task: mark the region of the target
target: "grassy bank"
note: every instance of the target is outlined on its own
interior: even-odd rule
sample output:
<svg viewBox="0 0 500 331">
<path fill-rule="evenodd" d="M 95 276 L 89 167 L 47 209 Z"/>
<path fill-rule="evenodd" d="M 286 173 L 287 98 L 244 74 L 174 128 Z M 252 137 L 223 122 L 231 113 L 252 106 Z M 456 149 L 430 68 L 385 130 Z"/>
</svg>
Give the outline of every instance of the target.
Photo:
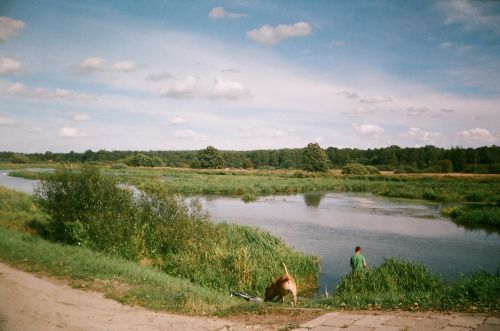
<svg viewBox="0 0 500 331">
<path fill-rule="evenodd" d="M 445 281 L 439 276 L 420 264 L 394 259 L 386 259 L 380 266 L 345 276 L 337 286 L 334 295 L 316 300 L 310 304 L 326 307 L 336 307 L 350 309 L 392 309 L 415 310 L 484 311 L 500 311 L 500 276 L 480 271 L 454 281 Z"/>
<path fill-rule="evenodd" d="M 300 171 L 274 170 L 201 170 L 170 168 L 148 168 L 101 166 L 102 171 L 106 174 L 116 176 L 121 182 L 135 185 L 141 188 L 147 187 L 153 182 L 160 182 L 171 192 L 187 195 L 213 195 L 240 196 L 243 201 L 250 202 L 264 195 L 293 194 L 320 191 L 347 192 L 367 192 L 381 196 L 457 203 L 461 205 L 452 213 L 443 209 L 443 214 L 450 217 L 459 224 L 468 227 L 488 227 L 494 230 L 499 227 L 500 203 L 500 176 L 478 175 L 392 175 L 345 176 L 333 171 L 326 173 L 311 173 Z M 11 175 L 31 179 L 46 179 L 52 175 L 48 173 L 40 173 L 18 170 L 12 172 Z M 467 205 L 478 205 L 478 207 L 464 207 Z"/>
<path fill-rule="evenodd" d="M 228 297 L 229 286 L 222 288 L 213 285 L 218 282 L 244 288 L 259 278 L 251 274 L 263 275 L 262 283 L 266 285 L 273 274 L 281 272 L 279 264 L 275 264 L 276 270 L 264 269 L 275 262 L 268 252 L 276 253 L 281 251 L 286 254 L 297 254 L 298 258 L 291 256 L 286 261 L 294 274 L 308 268 L 308 260 L 290 250 L 279 239 L 259 230 L 240 226 L 220 225 L 228 243 L 219 251 L 234 250 L 238 254 L 230 255 L 216 255 L 216 251 L 208 251 L 201 255 L 182 254 L 167 269 L 165 264 L 154 265 L 151 260 L 136 261 L 107 254 L 86 247 L 66 245 L 43 240 L 38 234 L 47 222 L 47 216 L 39 210 L 32 196 L 0 188 L 0 260 L 30 271 L 42 272 L 72 280 L 74 286 L 94 288 L 99 284 L 98 289 L 105 292 L 106 296 L 128 304 L 137 304 L 151 309 L 196 314 L 223 315 L 245 312 L 266 312 L 282 306 L 274 304 L 252 304 Z M 423 266 L 408 262 L 390 259 L 379 266 L 358 274 L 348 275 L 342 279 L 335 292 L 328 297 L 311 297 L 302 299 L 301 307 L 318 307 L 326 309 L 393 309 L 416 310 L 483 311 L 500 311 L 500 276 L 478 272 L 455 281 L 446 281 Z M 307 289 L 304 285 L 309 282 L 304 277 L 299 286 L 302 297 Z M 227 256 L 240 257 L 238 261 L 231 261 Z M 207 242 L 213 239 L 210 233 L 204 238 Z M 214 256 L 205 261 L 203 256 Z M 300 266 L 296 261 L 303 261 L 304 266 Z M 205 281 L 212 278 L 216 283 Z"/>
<path fill-rule="evenodd" d="M 488 175 L 389 175 L 349 176 L 341 175 L 336 171 L 331 171 L 327 173 L 313 173 L 291 170 L 202 170 L 171 168 L 146 168 L 128 167 L 115 169 L 111 166 L 105 166 L 101 168 L 105 173 L 117 176 L 122 182 L 131 184 L 141 187 L 155 180 L 162 182 L 171 192 L 185 194 L 221 195 L 236 196 L 256 196 L 280 194 L 290 194 L 319 191 L 356 192 L 368 192 L 382 196 L 452 202 L 459 202 L 496 203 L 500 201 L 500 176 Z M 11 175 L 31 179 L 42 179 L 51 175 L 46 173 L 38 173 L 19 170 L 11 173 Z"/>
</svg>

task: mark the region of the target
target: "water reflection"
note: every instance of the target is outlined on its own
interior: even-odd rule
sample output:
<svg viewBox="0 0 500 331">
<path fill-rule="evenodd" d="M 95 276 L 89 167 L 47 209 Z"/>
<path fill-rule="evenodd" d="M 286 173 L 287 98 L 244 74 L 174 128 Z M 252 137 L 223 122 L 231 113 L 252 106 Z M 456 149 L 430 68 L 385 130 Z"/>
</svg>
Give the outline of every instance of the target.
<svg viewBox="0 0 500 331">
<path fill-rule="evenodd" d="M 319 206 L 321 201 L 325 194 L 323 193 L 307 193 L 303 195 L 304 197 L 304 202 L 305 202 L 307 206 L 313 207 L 317 207 Z"/>
</svg>

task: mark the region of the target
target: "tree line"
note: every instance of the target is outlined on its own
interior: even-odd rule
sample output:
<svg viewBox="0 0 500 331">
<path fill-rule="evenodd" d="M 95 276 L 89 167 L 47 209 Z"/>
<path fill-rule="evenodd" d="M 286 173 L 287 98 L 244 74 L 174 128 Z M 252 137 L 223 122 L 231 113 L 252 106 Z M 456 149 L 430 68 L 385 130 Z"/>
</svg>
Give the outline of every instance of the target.
<svg viewBox="0 0 500 331">
<path fill-rule="evenodd" d="M 448 149 L 431 146 L 415 148 L 394 146 L 372 149 L 343 148 L 329 147 L 324 149 L 313 143 L 304 148 L 240 151 L 231 151 L 219 150 L 211 146 L 199 151 L 110 151 L 102 150 L 96 151 L 88 150 L 82 153 L 72 151 L 67 153 L 56 153 L 48 151 L 44 153 L 28 153 L 0 152 L 0 162 L 26 163 L 47 162 L 96 163 L 122 163 L 132 166 L 160 166 L 201 168 L 286 169 L 324 170 L 330 168 L 341 168 L 348 164 L 355 163 L 376 167 L 380 170 L 394 170 L 400 172 L 422 172 L 435 171 L 439 172 L 500 173 L 500 147 L 496 146 L 473 148 L 454 147 Z"/>
</svg>

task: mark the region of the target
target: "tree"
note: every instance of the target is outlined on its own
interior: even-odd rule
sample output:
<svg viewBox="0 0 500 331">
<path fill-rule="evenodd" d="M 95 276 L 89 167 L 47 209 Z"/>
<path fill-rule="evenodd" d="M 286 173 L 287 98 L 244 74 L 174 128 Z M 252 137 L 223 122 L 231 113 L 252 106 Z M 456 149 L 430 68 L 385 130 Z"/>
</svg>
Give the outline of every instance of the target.
<svg viewBox="0 0 500 331">
<path fill-rule="evenodd" d="M 221 169 L 224 165 L 224 160 L 221 152 L 214 147 L 209 145 L 206 149 L 199 151 L 197 157 L 201 168 L 216 168 Z"/>
<path fill-rule="evenodd" d="M 303 164 L 303 169 L 309 171 L 319 171 L 326 172 L 329 168 L 329 161 L 327 156 L 324 150 L 320 147 L 318 143 L 309 143 L 307 147 L 304 149 L 303 156 L 304 159 Z"/>
<path fill-rule="evenodd" d="M 443 159 L 445 160 L 440 160 L 435 163 L 433 167 L 435 172 L 442 173 L 448 173 L 453 172 L 453 165 L 451 161 L 447 159 Z"/>
<path fill-rule="evenodd" d="M 161 165 L 161 161 L 159 158 L 155 157 L 150 157 L 142 153 L 138 153 L 124 163 L 128 164 L 126 165 L 138 167 L 140 166 L 147 167 L 152 167 L 159 166 Z"/>
<path fill-rule="evenodd" d="M 15 155 L 14 153 L 10 159 L 11 164 L 12 163 L 21 164 L 29 163 L 30 161 L 30 160 L 27 156 L 23 154 L 15 153 Z"/>
</svg>

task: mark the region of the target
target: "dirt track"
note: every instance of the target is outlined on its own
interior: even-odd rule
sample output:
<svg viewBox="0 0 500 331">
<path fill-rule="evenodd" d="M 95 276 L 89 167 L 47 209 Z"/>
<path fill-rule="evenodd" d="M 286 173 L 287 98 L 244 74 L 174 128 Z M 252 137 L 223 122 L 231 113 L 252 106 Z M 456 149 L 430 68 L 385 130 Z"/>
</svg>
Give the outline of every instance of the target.
<svg viewBox="0 0 500 331">
<path fill-rule="evenodd" d="M 153 312 L 142 308 L 126 306 L 109 299 L 104 298 L 102 294 L 73 289 L 66 285 L 56 283 L 50 280 L 37 278 L 31 274 L 14 269 L 0 262 L 0 330 L 10 331 L 14 330 L 33 331 L 58 330 L 188 330 L 264 330 L 269 329 L 258 325 L 250 326 L 221 319 L 187 316 Z"/>
</svg>

